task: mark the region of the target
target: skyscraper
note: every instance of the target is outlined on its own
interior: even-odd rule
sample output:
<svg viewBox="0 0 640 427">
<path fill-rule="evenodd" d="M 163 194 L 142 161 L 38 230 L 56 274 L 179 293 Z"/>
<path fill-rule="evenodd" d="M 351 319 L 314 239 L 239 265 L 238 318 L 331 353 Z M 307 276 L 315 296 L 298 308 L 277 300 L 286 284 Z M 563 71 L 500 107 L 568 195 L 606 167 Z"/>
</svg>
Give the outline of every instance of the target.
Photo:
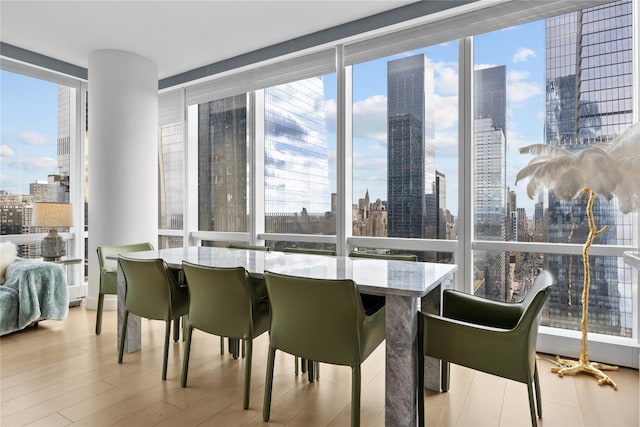
<svg viewBox="0 0 640 427">
<path fill-rule="evenodd" d="M 473 179 L 473 199 L 475 222 L 475 238 L 479 240 L 505 241 L 507 236 L 506 151 L 506 66 L 499 66 L 474 71 L 474 130 L 473 153 L 474 162 Z M 483 274 L 484 287 L 479 289 L 477 293 L 496 300 L 505 299 L 507 291 L 507 264 L 506 253 L 502 251 L 495 252 L 477 252 L 474 259 L 476 274 Z"/>
<path fill-rule="evenodd" d="M 198 110 L 199 117 L 198 124 L 199 143 L 198 148 L 198 177 L 199 229 L 211 231 L 247 231 L 247 151 L 246 122 L 247 118 L 246 95 L 240 95 L 200 104 Z"/>
<path fill-rule="evenodd" d="M 266 215 L 281 214 L 300 214 L 303 210 L 310 214 L 323 214 L 331 211 L 331 193 L 329 186 L 328 143 L 327 139 L 323 81 L 321 77 L 314 77 L 265 89 L 265 211 Z"/>
<path fill-rule="evenodd" d="M 545 123 L 546 143 L 575 152 L 591 146 L 610 142 L 632 123 L 632 0 L 624 0 L 563 15 L 546 20 L 546 118 Z M 617 279 L 624 277 L 617 260 L 609 257 L 591 257 L 590 318 L 589 331 L 608 334 L 625 335 L 631 332 L 631 301 L 622 301 L 620 290 L 625 286 Z M 577 329 L 581 308 L 581 297 L 584 277 L 581 256 L 554 255 L 549 257 L 548 266 L 558 279 L 558 285 L 554 287 L 549 304 L 551 326 Z M 584 243 L 587 237 L 586 200 L 559 201 L 551 191 L 547 200 L 549 242 L 568 243 Z M 631 219 L 618 215 L 617 202 L 598 197 L 593 210 L 597 227 L 609 225 L 609 230 L 595 239 L 595 244 L 616 244 L 632 238 Z"/>
<path fill-rule="evenodd" d="M 435 218 L 435 203 L 432 203 L 434 212 L 427 212 L 426 195 L 433 192 L 435 180 L 434 107 L 434 71 L 431 63 L 425 55 L 421 54 L 388 62 L 387 86 L 388 142 L 388 175 L 387 179 L 388 223 L 388 237 L 430 238 L 427 232 L 427 217 Z"/>
</svg>

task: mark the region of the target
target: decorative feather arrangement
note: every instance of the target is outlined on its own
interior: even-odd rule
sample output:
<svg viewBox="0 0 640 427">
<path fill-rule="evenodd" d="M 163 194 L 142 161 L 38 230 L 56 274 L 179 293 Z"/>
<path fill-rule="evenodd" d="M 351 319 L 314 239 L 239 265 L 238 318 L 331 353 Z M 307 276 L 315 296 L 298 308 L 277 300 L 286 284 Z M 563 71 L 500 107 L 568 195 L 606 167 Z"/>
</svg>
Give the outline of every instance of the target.
<svg viewBox="0 0 640 427">
<path fill-rule="evenodd" d="M 594 239 L 608 229 L 607 225 L 598 230 L 595 223 L 592 210 L 596 194 L 600 194 L 609 200 L 615 196 L 618 200 L 619 209 L 625 214 L 640 209 L 640 124 L 633 124 L 611 144 L 600 144 L 575 152 L 568 151 L 563 148 L 542 144 L 535 144 L 521 148 L 519 153 L 537 155 L 516 175 L 516 182 L 529 177 L 527 188 L 527 195 L 533 199 L 541 185 L 553 191 L 558 198 L 568 201 L 582 193 L 588 193 L 587 212 L 589 223 L 589 234 L 582 251 L 584 279 L 582 299 L 582 316 L 581 325 L 582 339 L 579 361 L 574 361 L 557 358 L 558 366 L 551 369 L 561 377 L 566 374 L 585 372 L 596 376 L 600 385 L 609 384 L 616 390 L 618 385 L 602 370 L 615 370 L 617 367 L 589 361 L 587 347 L 588 307 L 590 280 L 589 257 L 588 253 Z"/>
<path fill-rule="evenodd" d="M 586 187 L 598 194 L 603 195 L 609 200 L 613 197 L 617 197 L 620 211 L 625 214 L 640 209 L 640 123 L 631 126 L 611 144 L 599 144 L 577 152 L 571 152 L 563 148 L 542 144 L 535 144 L 521 148 L 519 153 L 537 155 L 516 175 L 516 185 L 520 180 L 531 177 L 527 187 L 527 195 L 533 199 L 540 185 L 553 190 L 557 197 L 567 201 L 572 199 Z"/>
</svg>

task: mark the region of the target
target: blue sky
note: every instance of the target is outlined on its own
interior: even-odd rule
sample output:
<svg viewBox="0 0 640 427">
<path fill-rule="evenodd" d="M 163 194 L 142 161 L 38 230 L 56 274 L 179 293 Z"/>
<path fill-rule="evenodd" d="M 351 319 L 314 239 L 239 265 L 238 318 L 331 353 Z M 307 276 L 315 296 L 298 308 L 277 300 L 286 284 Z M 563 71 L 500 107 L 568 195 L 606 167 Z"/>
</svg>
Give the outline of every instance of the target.
<svg viewBox="0 0 640 427">
<path fill-rule="evenodd" d="M 353 155 L 354 171 L 354 202 L 369 190 L 371 199 L 386 199 L 386 105 L 387 61 L 420 53 L 425 54 L 433 64 L 435 75 L 436 169 L 446 174 L 447 190 L 447 207 L 457 216 L 458 161 L 457 157 L 458 107 L 458 41 L 404 53 L 353 66 L 353 122 L 354 151 Z M 525 195 L 526 181 L 515 187 L 515 174 L 531 159 L 519 154 L 518 149 L 526 145 L 544 142 L 544 97 L 545 65 L 544 20 L 533 23 L 476 36 L 474 42 L 474 60 L 476 69 L 499 65 L 507 65 L 507 185 L 518 194 L 518 206 L 526 208 L 529 215 L 533 213 L 534 202 Z M 329 76 L 325 81 L 327 116 L 331 117 L 335 110 L 335 76 Z M 335 189 L 335 155 L 333 155 L 331 186 Z M 330 132 L 330 148 L 335 149 L 335 134 Z"/>
<path fill-rule="evenodd" d="M 0 114 L 1 119 L 0 162 L 0 190 L 9 191 L 14 194 L 29 194 L 29 184 L 39 180 L 46 180 L 48 174 L 57 174 L 57 85 L 44 81 L 0 70 L 1 109 Z"/>
<path fill-rule="evenodd" d="M 363 196 L 368 188 L 372 199 L 386 199 L 386 65 L 389 60 L 424 52 L 434 66 L 436 87 L 436 168 L 447 175 L 447 206 L 457 217 L 457 130 L 457 113 L 458 47 L 456 41 L 353 66 L 354 154 L 354 201 Z M 543 142 L 544 113 L 544 20 L 474 37 L 475 68 L 499 65 L 507 65 L 507 185 L 518 192 L 518 204 L 527 208 L 528 214 L 532 215 L 534 202 L 528 199 L 525 193 L 526 182 L 515 188 L 515 173 L 530 160 L 517 152 L 524 145 Z M 57 120 L 57 90 L 54 84 L 2 71 L 0 77 L 2 108 L 1 112 L 0 171 L 0 188 L 17 194 L 28 193 L 28 184 L 57 172 L 56 155 Z M 329 124 L 330 170 L 331 192 L 335 190 L 335 75 L 325 77 L 325 98 Z"/>
</svg>

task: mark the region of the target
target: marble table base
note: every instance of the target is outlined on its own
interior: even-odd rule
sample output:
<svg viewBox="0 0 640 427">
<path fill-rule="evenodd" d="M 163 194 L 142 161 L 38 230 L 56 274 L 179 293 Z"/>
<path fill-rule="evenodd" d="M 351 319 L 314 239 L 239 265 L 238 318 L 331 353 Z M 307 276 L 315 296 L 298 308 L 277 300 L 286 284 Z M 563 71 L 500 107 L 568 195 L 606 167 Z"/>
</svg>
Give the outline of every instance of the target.
<svg viewBox="0 0 640 427">
<path fill-rule="evenodd" d="M 385 410 L 385 425 L 413 427 L 417 425 L 417 363 L 425 363 L 425 388 L 440 391 L 441 378 L 440 360 L 428 357 L 423 361 L 418 361 L 417 337 L 418 323 L 418 301 L 415 297 L 392 295 L 386 295 L 386 323 Z M 429 312 L 440 313 L 441 286 L 438 286 L 421 300 L 421 309 Z"/>
</svg>

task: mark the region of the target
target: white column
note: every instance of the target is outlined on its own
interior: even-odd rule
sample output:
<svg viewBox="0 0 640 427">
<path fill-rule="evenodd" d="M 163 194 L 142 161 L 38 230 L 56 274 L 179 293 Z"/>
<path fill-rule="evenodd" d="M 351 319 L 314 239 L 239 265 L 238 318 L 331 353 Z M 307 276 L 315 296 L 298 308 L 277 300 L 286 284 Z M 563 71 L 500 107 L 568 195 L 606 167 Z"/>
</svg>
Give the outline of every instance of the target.
<svg viewBox="0 0 640 427">
<path fill-rule="evenodd" d="M 88 155 L 89 159 L 88 178 L 88 231 L 89 289 L 86 306 L 96 309 L 99 284 L 99 270 L 96 250 L 97 246 L 135 243 L 149 241 L 157 248 L 158 206 L 158 78 L 156 64 L 143 57 L 127 52 L 115 50 L 97 50 L 89 54 L 88 85 Z M 106 296 L 104 308 L 115 309 L 115 297 Z"/>
</svg>

